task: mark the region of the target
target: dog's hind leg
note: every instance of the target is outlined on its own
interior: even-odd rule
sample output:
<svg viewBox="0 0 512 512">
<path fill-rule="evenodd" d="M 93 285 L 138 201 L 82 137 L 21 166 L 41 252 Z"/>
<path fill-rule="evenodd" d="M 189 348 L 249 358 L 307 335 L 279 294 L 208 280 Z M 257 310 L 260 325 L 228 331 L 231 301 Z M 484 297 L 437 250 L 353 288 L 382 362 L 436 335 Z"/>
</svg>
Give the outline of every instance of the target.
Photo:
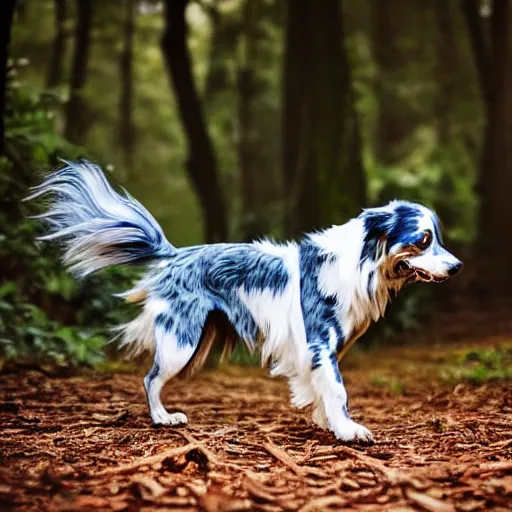
<svg viewBox="0 0 512 512">
<path fill-rule="evenodd" d="M 144 385 L 146 392 L 152 423 L 156 425 L 175 425 L 186 424 L 188 420 L 186 415 L 180 412 L 172 413 L 168 413 L 161 401 L 160 395 L 163 387 L 167 381 L 178 374 L 186 365 L 192 357 L 196 347 L 188 346 L 180 347 L 175 335 L 170 333 L 164 336 L 160 333 L 161 338 L 156 340 L 157 348 L 153 365 L 151 369 L 144 379 Z"/>
<path fill-rule="evenodd" d="M 153 366 L 144 379 L 144 383 L 151 417 L 153 424 L 164 425 L 174 425 L 185 424 L 189 421 L 184 413 L 168 413 L 161 401 L 160 395 L 163 387 L 168 380 L 178 375 L 186 366 L 194 355 L 200 341 L 201 333 L 207 312 L 198 312 L 179 315 L 175 317 L 171 316 L 177 312 L 168 311 L 158 315 L 155 321 L 155 356 Z"/>
</svg>

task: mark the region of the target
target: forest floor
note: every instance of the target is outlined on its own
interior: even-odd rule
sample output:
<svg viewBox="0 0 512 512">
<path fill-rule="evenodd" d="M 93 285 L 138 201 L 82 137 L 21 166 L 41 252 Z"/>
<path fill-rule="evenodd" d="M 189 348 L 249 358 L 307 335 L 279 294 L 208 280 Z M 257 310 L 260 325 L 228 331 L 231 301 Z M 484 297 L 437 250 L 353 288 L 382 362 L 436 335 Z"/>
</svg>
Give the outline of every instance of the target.
<svg viewBox="0 0 512 512">
<path fill-rule="evenodd" d="M 34 369 L 0 374 L 0 509 L 50 511 L 122 510 L 289 511 L 359 510 L 434 511 L 512 510 L 512 388 L 509 381 L 485 380 L 479 384 L 441 378 L 450 374 L 450 362 L 469 347 L 467 342 L 389 348 L 351 354 L 342 364 L 353 417 L 372 430 L 376 440 L 372 446 L 348 445 L 337 441 L 331 434 L 313 427 L 306 412 L 290 408 L 285 381 L 267 378 L 260 369 L 228 368 L 169 385 L 163 395 L 170 410 L 182 410 L 189 416 L 190 425 L 183 429 L 150 427 L 140 375 L 91 373 L 70 377 L 55 377 Z M 474 339 L 469 345 L 484 349 L 512 342 L 511 338 Z"/>
</svg>

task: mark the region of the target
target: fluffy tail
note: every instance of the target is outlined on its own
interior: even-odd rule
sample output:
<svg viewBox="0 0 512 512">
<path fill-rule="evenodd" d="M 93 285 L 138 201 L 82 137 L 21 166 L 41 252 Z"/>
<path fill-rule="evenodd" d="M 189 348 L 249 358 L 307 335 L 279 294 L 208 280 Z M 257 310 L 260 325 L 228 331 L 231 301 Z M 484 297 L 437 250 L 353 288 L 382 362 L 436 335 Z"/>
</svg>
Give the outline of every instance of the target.
<svg viewBox="0 0 512 512">
<path fill-rule="evenodd" d="M 42 184 L 34 188 L 32 194 L 25 200 L 29 200 L 49 193 L 54 197 L 47 212 L 36 217 L 44 220 L 50 229 L 50 233 L 38 238 L 42 240 L 60 239 L 67 248 L 62 260 L 76 276 L 83 277 L 100 269 L 113 265 L 142 263 L 173 254 L 176 250 L 166 239 L 162 229 L 150 213 L 137 201 L 126 192 L 119 194 L 111 187 L 100 168 L 86 161 L 77 163 L 65 162 L 66 166 L 46 177 Z"/>
</svg>

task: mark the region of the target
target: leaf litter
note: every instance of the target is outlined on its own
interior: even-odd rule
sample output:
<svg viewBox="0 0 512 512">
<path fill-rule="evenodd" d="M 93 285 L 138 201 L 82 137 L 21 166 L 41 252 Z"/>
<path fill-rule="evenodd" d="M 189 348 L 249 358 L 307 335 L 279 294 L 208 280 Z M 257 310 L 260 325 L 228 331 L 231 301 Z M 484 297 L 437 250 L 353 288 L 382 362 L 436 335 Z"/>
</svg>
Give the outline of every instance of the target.
<svg viewBox="0 0 512 512">
<path fill-rule="evenodd" d="M 190 425 L 181 429 L 150 427 L 140 375 L 92 374 L 62 378 L 31 370 L 20 370 L 0 375 L 0 510 L 94 511 L 99 510 L 125 511 L 148 510 L 191 511 L 295 511 L 308 512 L 338 510 L 428 511 L 440 512 L 512 509 L 512 388 L 505 382 L 479 384 L 448 384 L 417 372 L 402 375 L 405 391 L 399 394 L 368 378 L 368 366 L 355 364 L 344 370 L 353 418 L 371 428 L 377 441 L 371 446 L 345 445 L 310 423 L 308 412 L 290 408 L 286 383 L 253 370 L 208 372 L 190 381 L 171 382 L 163 395 L 170 410 L 181 410 L 189 416 Z"/>
</svg>

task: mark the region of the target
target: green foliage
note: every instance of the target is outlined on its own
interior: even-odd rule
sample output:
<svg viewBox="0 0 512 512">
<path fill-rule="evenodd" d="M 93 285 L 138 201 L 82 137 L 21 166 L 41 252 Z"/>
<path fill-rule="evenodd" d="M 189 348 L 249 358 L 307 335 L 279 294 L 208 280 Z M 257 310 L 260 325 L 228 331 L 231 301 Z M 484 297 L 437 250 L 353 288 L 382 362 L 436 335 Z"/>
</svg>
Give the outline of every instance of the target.
<svg viewBox="0 0 512 512">
<path fill-rule="evenodd" d="M 390 377 L 382 375 L 375 375 L 370 379 L 370 383 L 380 388 L 387 390 L 390 394 L 395 395 L 401 395 L 405 394 L 406 390 L 406 386 L 404 382 L 400 379 L 395 377 Z"/>
<path fill-rule="evenodd" d="M 252 352 L 251 354 L 244 344 L 240 342 L 238 343 L 229 357 L 229 363 L 242 366 L 260 366 L 260 360 L 258 351 Z"/>
<path fill-rule="evenodd" d="M 126 320 L 127 307 L 121 308 L 118 300 L 111 295 L 125 286 L 135 273 L 129 269 L 115 269 L 81 283 L 74 279 L 60 267 L 58 253 L 51 244 L 35 242 L 42 226 L 26 217 L 39 211 L 35 205 L 21 202 L 27 196 L 29 186 L 39 181 L 39 170 L 49 172 L 57 163 L 57 156 L 64 158 L 77 158 L 79 151 L 60 137 L 55 128 L 53 110 L 58 104 L 57 98 L 46 95 L 38 95 L 16 81 L 17 68 L 12 67 L 7 97 L 6 136 L 6 156 L 0 159 L 0 319 L 0 358 L 29 362 L 51 362 L 60 366 L 94 364 L 104 359 L 104 343 L 109 336 L 106 326 Z"/>
<path fill-rule="evenodd" d="M 103 358 L 103 346 L 105 342 L 105 336 L 99 330 L 95 332 L 89 329 L 83 329 L 76 327 L 62 326 L 59 322 L 49 319 L 45 311 L 35 305 L 28 302 L 19 291 L 17 283 L 8 280 L 0 288 L 0 352 L 7 360 L 14 359 L 18 362 L 35 362 L 40 363 L 51 362 L 59 366 L 90 364 L 100 362 Z"/>
<path fill-rule="evenodd" d="M 441 370 L 441 375 L 442 379 L 452 382 L 466 381 L 474 384 L 480 384 L 491 381 L 512 380 L 512 346 L 503 346 L 494 348 L 480 348 L 469 350 L 453 355 L 446 363 Z"/>
</svg>

